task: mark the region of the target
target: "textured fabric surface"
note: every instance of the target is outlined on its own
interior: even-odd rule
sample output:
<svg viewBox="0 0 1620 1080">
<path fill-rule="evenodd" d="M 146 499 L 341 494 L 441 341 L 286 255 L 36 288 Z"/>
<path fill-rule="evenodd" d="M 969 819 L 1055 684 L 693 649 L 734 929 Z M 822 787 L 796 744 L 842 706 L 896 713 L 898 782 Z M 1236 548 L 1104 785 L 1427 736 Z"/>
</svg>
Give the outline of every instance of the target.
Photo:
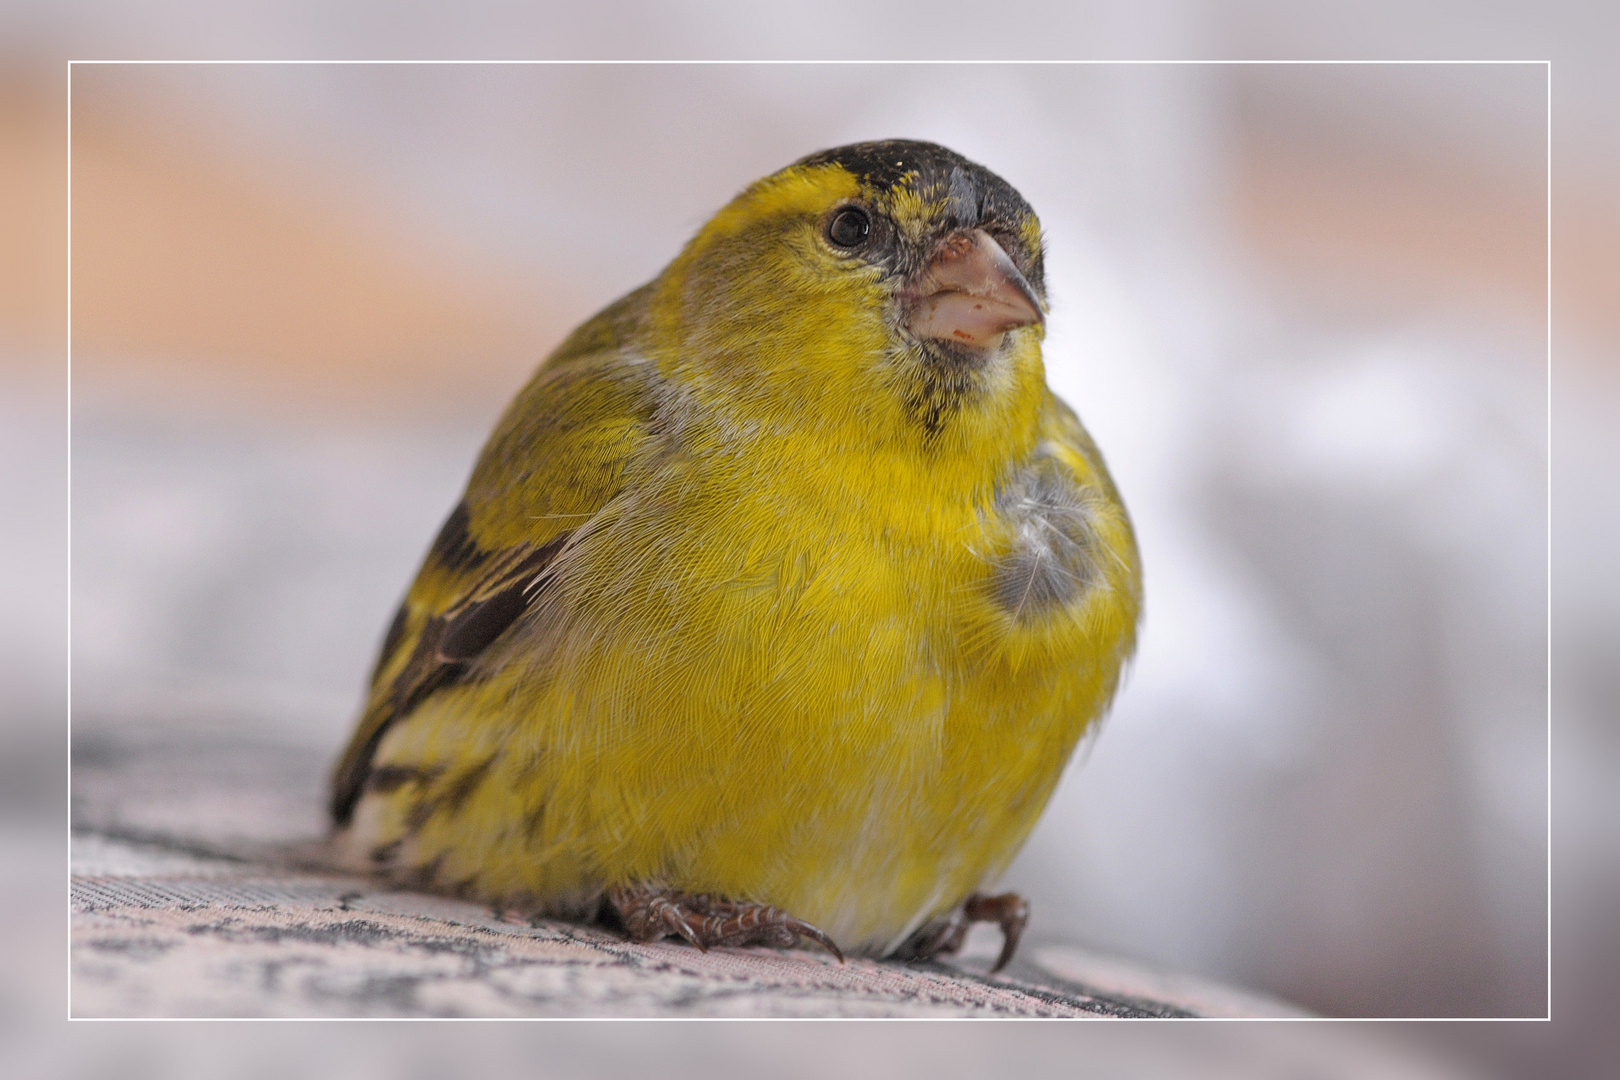
<svg viewBox="0 0 1620 1080">
<path fill-rule="evenodd" d="M 816 950 L 693 949 L 675 941 L 639 945 L 599 929 L 556 922 L 509 923 L 484 906 L 394 889 L 364 878 L 323 872 L 310 861 L 320 826 L 319 784 L 326 758 L 320 747 L 274 744 L 238 733 L 264 729 L 175 722 L 87 723 L 76 724 L 73 869 L 73 1011 L 78 1016 L 496 1016 L 1138 1017 L 1289 1014 L 1281 1004 L 1063 948 L 1029 950 L 997 977 L 986 974 L 996 944 L 993 934 L 978 934 L 951 963 L 897 963 L 854 958 L 843 964 Z"/>
</svg>

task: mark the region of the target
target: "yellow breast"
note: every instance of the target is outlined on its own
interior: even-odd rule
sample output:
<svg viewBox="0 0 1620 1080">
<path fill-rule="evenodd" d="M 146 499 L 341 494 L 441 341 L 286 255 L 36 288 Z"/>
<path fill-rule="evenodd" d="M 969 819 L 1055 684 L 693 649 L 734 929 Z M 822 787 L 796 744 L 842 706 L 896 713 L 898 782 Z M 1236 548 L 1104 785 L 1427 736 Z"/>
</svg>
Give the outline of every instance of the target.
<svg viewBox="0 0 1620 1080">
<path fill-rule="evenodd" d="M 871 452 L 806 460 L 785 444 L 773 460 L 808 461 L 801 469 L 743 469 L 707 453 L 660 461 L 654 477 L 608 505 L 558 562 L 538 616 L 503 644 L 490 679 L 436 694 L 382 741 L 377 762 L 429 778 L 362 805 L 363 833 L 438 885 L 506 904 L 564 913 L 586 909 L 604 886 L 643 881 L 771 903 L 821 927 L 846 946 L 882 952 L 1001 873 L 1035 822 L 1078 738 L 1107 705 L 1132 644 L 1138 601 L 1136 554 L 1123 509 L 1071 414 L 1049 398 L 1023 458 L 979 486 Z"/>
</svg>

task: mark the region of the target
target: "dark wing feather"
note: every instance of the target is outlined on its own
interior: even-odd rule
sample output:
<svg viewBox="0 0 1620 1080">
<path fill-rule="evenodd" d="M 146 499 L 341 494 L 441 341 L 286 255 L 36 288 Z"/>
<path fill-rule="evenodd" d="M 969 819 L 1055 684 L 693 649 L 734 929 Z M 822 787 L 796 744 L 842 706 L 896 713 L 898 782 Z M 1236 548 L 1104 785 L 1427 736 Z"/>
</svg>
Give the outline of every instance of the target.
<svg viewBox="0 0 1620 1080">
<path fill-rule="evenodd" d="M 330 812 L 339 827 L 348 823 L 364 786 L 377 745 L 393 724 L 411 713 L 422 701 L 441 688 L 467 680 L 472 662 L 507 631 L 542 593 L 548 580 L 545 571 L 573 533 L 564 533 L 535 548 L 515 548 L 487 557 L 487 572 L 466 596 L 439 615 L 429 616 L 417 637 L 409 659 L 385 687 L 374 686 L 370 705 L 334 775 Z M 378 665 L 377 675 L 387 669 L 403 635 L 391 630 Z M 408 601 L 395 618 L 395 627 L 408 620 Z"/>
</svg>

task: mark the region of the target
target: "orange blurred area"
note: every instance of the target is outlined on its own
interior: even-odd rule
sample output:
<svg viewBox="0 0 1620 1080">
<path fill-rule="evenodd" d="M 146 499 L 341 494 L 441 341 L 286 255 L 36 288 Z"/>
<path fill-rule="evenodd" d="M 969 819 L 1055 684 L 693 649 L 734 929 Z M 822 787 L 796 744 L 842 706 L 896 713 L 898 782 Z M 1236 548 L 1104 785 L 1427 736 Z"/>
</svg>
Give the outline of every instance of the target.
<svg viewBox="0 0 1620 1080">
<path fill-rule="evenodd" d="M 73 334 L 76 391 L 93 393 L 117 385 L 139 397 L 182 387 L 189 393 L 219 392 L 263 405 L 336 406 L 382 412 L 404 406 L 454 411 L 456 403 L 487 402 L 508 391 L 568 329 L 583 304 L 568 279 L 500 265 L 421 221 L 403 217 L 367 197 L 366 178 L 328 172 L 243 140 L 193 102 L 139 87 L 138 68 L 77 66 L 72 90 Z"/>
<path fill-rule="evenodd" d="M 1454 303 L 1492 294 L 1526 320 L 1542 319 L 1546 301 L 1546 240 L 1544 187 L 1517 184 L 1511 179 L 1468 171 L 1455 162 L 1416 159 L 1399 148 L 1361 144 L 1256 124 L 1247 130 L 1237 194 L 1237 216 L 1270 273 L 1286 280 L 1289 293 L 1331 296 L 1335 286 L 1353 282 L 1362 292 L 1357 299 L 1407 309 L 1439 300 Z"/>
<path fill-rule="evenodd" d="M 52 81 L 31 65 L 13 65 L 0 69 L 0 206 L 13 208 L 0 216 L 0 247 L 8 256 L 0 261 L 0 322 L 4 351 L 10 364 L 65 344 L 68 302 L 68 154 L 65 71 Z"/>
</svg>

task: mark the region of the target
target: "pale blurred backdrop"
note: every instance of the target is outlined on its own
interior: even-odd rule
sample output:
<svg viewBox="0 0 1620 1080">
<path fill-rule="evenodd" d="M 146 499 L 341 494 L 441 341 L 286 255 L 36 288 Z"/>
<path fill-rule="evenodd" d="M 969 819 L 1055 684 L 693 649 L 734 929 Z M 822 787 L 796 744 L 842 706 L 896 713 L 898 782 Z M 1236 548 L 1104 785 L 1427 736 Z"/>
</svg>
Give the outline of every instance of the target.
<svg viewBox="0 0 1620 1080">
<path fill-rule="evenodd" d="M 211 711 L 338 744 L 384 621 L 504 399 L 569 325 L 653 273 L 702 219 L 745 182 L 820 146 L 886 134 L 940 139 L 1004 174 L 1032 200 L 1052 237 L 1051 379 L 1098 435 L 1136 517 L 1148 565 L 1148 620 L 1139 662 L 1101 739 L 1067 779 L 1008 883 L 1034 896 L 1037 933 L 1249 984 L 1334 1014 L 1539 1015 L 1546 1009 L 1546 79 L 1544 67 L 132 68 L 76 67 L 74 82 L 73 660 L 76 709 Z M 5 896 L 57 904 L 59 842 L 30 824 L 58 800 L 67 661 L 66 178 L 66 56 L 1404 56 L 1554 57 L 1556 735 L 1561 937 L 1561 1016 L 1577 1016 L 1615 951 L 1598 885 L 1613 889 L 1615 655 L 1620 593 L 1613 552 L 1620 156 L 1615 14 L 1587 4 L 1367 5 L 1165 2 L 1008 7 L 996 18 L 824 4 L 783 19 L 731 4 L 496 15 L 350 3 L 200 6 L 19 1 L 0 10 L 0 242 L 19 257 L 0 260 L 4 589 L 3 685 Z M 64 1009 L 51 936 L 9 923 L 2 1010 Z"/>
<path fill-rule="evenodd" d="M 202 709 L 246 725 L 286 724 L 340 746 L 384 624 L 504 401 L 569 327 L 654 274 L 698 224 L 748 181 L 822 147 L 887 135 L 938 140 L 999 171 L 1036 206 L 1050 239 L 1049 381 L 1081 413 L 1107 455 L 1141 534 L 1149 599 L 1141 652 L 1106 730 L 1069 775 L 1006 882 L 1032 899 L 1034 940 L 1066 940 L 1256 987 L 1336 1015 L 1540 1015 L 1546 1011 L 1547 637 L 1546 70 L 1544 66 L 612 66 L 78 66 L 73 70 L 73 696 L 80 715 Z"/>
</svg>

